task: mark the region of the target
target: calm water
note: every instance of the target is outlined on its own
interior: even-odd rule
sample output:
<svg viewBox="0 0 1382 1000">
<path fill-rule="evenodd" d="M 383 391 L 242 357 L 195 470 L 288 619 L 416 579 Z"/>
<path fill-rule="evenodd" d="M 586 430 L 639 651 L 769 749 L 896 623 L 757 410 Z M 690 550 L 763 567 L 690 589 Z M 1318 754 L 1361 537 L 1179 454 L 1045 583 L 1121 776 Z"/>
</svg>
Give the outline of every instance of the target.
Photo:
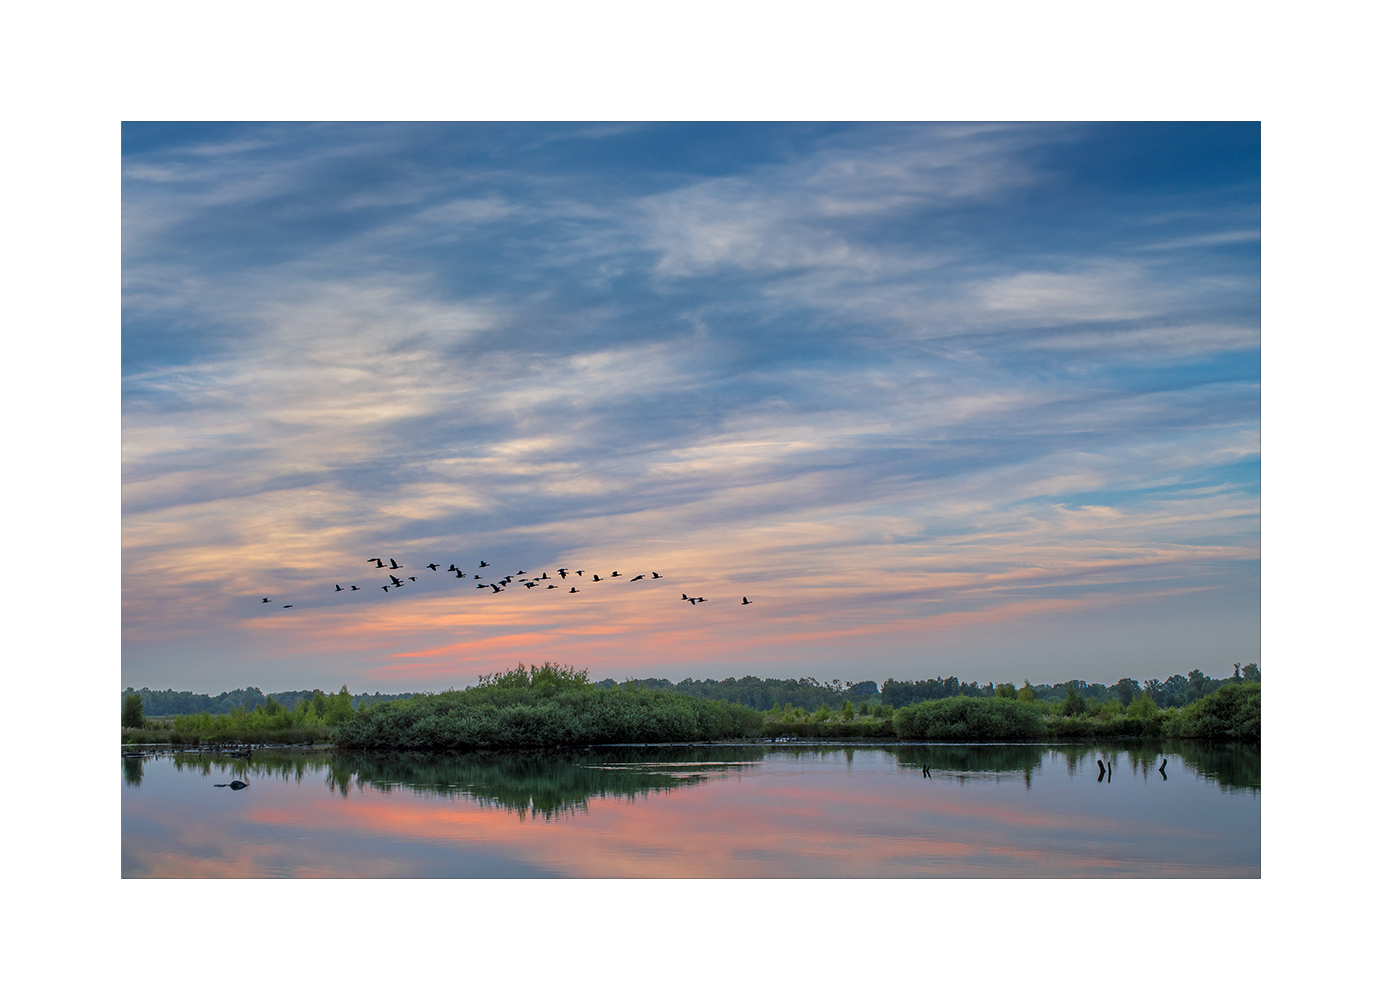
<svg viewBox="0 0 1382 1000">
<path fill-rule="evenodd" d="M 441 758 L 256 751 L 252 762 L 211 754 L 167 753 L 122 760 L 122 874 L 126 877 L 1138 877 L 1260 877 L 1260 754 L 1257 748 L 1169 744 L 1143 747 L 919 745 L 859 748 L 772 745 L 629 748 L 542 755 L 471 755 Z M 1099 759 L 1111 764 L 1111 778 L 1100 780 Z"/>
</svg>

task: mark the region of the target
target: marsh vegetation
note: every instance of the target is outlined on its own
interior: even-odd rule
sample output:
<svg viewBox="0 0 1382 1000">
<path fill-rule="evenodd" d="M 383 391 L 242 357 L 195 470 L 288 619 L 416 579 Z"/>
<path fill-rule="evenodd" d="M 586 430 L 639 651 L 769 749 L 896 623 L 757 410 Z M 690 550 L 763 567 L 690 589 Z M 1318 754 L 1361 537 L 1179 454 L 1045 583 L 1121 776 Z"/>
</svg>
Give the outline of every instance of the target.
<svg viewBox="0 0 1382 1000">
<path fill-rule="evenodd" d="M 204 712 L 159 719 L 144 716 L 138 694 L 126 695 L 122 705 L 122 740 L 126 743 L 193 745 L 232 743 L 331 743 L 350 750 L 451 751 L 485 748 L 535 749 L 629 743 L 675 743 L 767 738 L 879 741 L 1000 742 L 1167 738 L 1260 743 L 1261 684 L 1241 674 L 1205 686 L 1210 692 L 1184 705 L 1160 705 L 1147 687 L 1095 697 L 1089 685 L 1068 685 L 1062 698 L 1040 697 L 1033 686 L 989 685 L 978 694 L 944 695 L 894 707 L 873 684 L 852 686 L 864 699 L 816 697 L 814 708 L 789 702 L 760 710 L 741 703 L 703 697 L 639 681 L 591 683 L 586 671 L 549 663 L 529 667 L 520 663 L 515 669 L 484 676 L 474 687 L 379 701 L 361 707 L 344 686 L 335 695 L 317 691 L 290 708 L 270 696 L 256 708 L 234 707 L 224 715 Z M 945 692 L 950 685 L 939 680 L 933 689 L 919 688 L 919 694 Z M 813 683 L 817 689 L 850 691 L 835 681 L 835 688 Z M 812 689 L 802 681 L 793 690 Z"/>
</svg>

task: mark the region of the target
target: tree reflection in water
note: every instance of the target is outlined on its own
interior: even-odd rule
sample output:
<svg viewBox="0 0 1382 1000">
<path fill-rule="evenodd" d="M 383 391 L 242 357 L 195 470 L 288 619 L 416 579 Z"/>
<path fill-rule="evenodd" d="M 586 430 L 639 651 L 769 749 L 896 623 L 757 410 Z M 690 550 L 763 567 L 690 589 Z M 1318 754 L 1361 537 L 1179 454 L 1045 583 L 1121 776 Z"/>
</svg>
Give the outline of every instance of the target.
<svg viewBox="0 0 1382 1000">
<path fill-rule="evenodd" d="M 366 787 L 388 794 L 401 787 L 425 796 L 456 797 L 517 813 L 520 818 L 540 816 L 549 820 L 587 811 L 590 798 L 634 798 L 694 786 L 768 759 L 812 760 L 845 752 L 847 759 L 855 748 L 832 745 L 692 745 L 594 748 L 578 751 L 442 755 L 276 750 L 256 751 L 252 758 L 205 752 L 159 751 L 146 756 L 170 757 L 177 770 L 248 781 L 255 778 L 298 782 L 321 775 L 329 788 L 345 797 Z M 1073 776 L 1100 758 L 1145 779 L 1163 780 L 1156 772 L 1164 756 L 1179 762 L 1181 768 L 1233 792 L 1260 792 L 1260 747 L 1172 741 L 1162 743 L 1061 745 L 1039 744 L 916 744 L 867 747 L 892 753 L 900 768 L 955 782 L 1023 780 L 1030 789 L 1032 777 L 1046 762 L 1063 767 Z M 124 784 L 139 788 L 144 775 L 144 756 L 122 756 Z"/>
</svg>

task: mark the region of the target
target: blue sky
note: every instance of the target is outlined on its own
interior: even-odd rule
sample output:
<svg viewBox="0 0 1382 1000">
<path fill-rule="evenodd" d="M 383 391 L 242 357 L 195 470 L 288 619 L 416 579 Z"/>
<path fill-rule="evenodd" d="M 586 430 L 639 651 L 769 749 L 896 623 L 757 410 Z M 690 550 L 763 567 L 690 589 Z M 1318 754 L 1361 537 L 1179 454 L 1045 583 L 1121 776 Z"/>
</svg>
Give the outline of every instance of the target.
<svg viewBox="0 0 1382 1000">
<path fill-rule="evenodd" d="M 123 682 L 134 686 L 441 688 L 520 661 L 562 660 L 604 676 L 806 676 L 885 680 L 954 673 L 980 681 L 1148 678 L 1260 659 L 1260 142 L 1256 124 L 994 125 L 125 125 L 123 135 Z M 385 594 L 364 558 L 380 554 L 418 570 L 426 561 L 554 571 L 559 565 L 664 575 L 666 583 L 495 594 L 435 573 Z M 363 587 L 348 605 L 331 588 L 339 582 Z M 692 609 L 679 597 L 690 589 L 711 599 Z"/>
</svg>

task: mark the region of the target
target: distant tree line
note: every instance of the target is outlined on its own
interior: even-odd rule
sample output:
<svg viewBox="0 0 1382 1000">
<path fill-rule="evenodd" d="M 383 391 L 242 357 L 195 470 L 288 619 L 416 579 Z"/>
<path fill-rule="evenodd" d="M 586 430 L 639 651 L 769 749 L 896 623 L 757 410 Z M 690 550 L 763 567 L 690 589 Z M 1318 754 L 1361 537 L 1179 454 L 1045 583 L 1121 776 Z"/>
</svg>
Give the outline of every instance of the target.
<svg viewBox="0 0 1382 1000">
<path fill-rule="evenodd" d="M 242 688 L 216 695 L 200 694 L 170 689 L 155 691 L 145 687 L 138 690 L 128 686 L 122 694 L 122 711 L 133 711 L 128 707 L 131 696 L 137 696 L 142 716 L 160 717 L 196 714 L 227 715 L 238 709 L 250 712 L 265 706 L 270 699 L 290 712 L 296 710 L 300 703 L 328 697 L 322 689 L 275 692 L 266 695 L 257 687 Z M 352 708 L 414 697 L 412 693 L 396 694 L 362 694 L 352 696 Z"/>
<path fill-rule="evenodd" d="M 1182 707 L 1197 701 L 1232 683 L 1261 683 L 1260 669 L 1256 663 L 1234 664 L 1233 675 L 1215 680 L 1198 669 L 1159 680 L 1138 681 L 1125 677 L 1112 686 L 1075 679 L 1060 684 L 1026 684 L 1020 689 L 1012 684 L 964 682 L 953 676 L 913 681 L 886 680 L 881 688 L 875 681 L 820 681 L 813 677 L 793 679 L 761 678 L 751 675 L 740 678 L 671 681 L 664 678 L 644 678 L 620 682 L 608 679 L 593 683 L 593 688 L 662 691 L 750 707 L 760 711 L 790 705 L 812 712 L 842 709 L 847 700 L 857 710 L 873 704 L 895 708 L 960 696 L 1059 704 L 1065 714 L 1076 714 L 1115 701 L 1124 708 L 1145 697 L 1158 709 Z M 319 689 L 263 693 L 257 686 L 216 694 L 125 688 L 122 709 L 134 712 L 129 696 L 138 695 L 143 715 L 155 717 L 196 714 L 227 715 L 239 708 L 249 713 L 265 706 L 270 699 L 291 713 L 301 704 L 331 697 Z M 415 693 L 381 694 L 351 695 L 353 709 L 415 697 Z"/>
</svg>

